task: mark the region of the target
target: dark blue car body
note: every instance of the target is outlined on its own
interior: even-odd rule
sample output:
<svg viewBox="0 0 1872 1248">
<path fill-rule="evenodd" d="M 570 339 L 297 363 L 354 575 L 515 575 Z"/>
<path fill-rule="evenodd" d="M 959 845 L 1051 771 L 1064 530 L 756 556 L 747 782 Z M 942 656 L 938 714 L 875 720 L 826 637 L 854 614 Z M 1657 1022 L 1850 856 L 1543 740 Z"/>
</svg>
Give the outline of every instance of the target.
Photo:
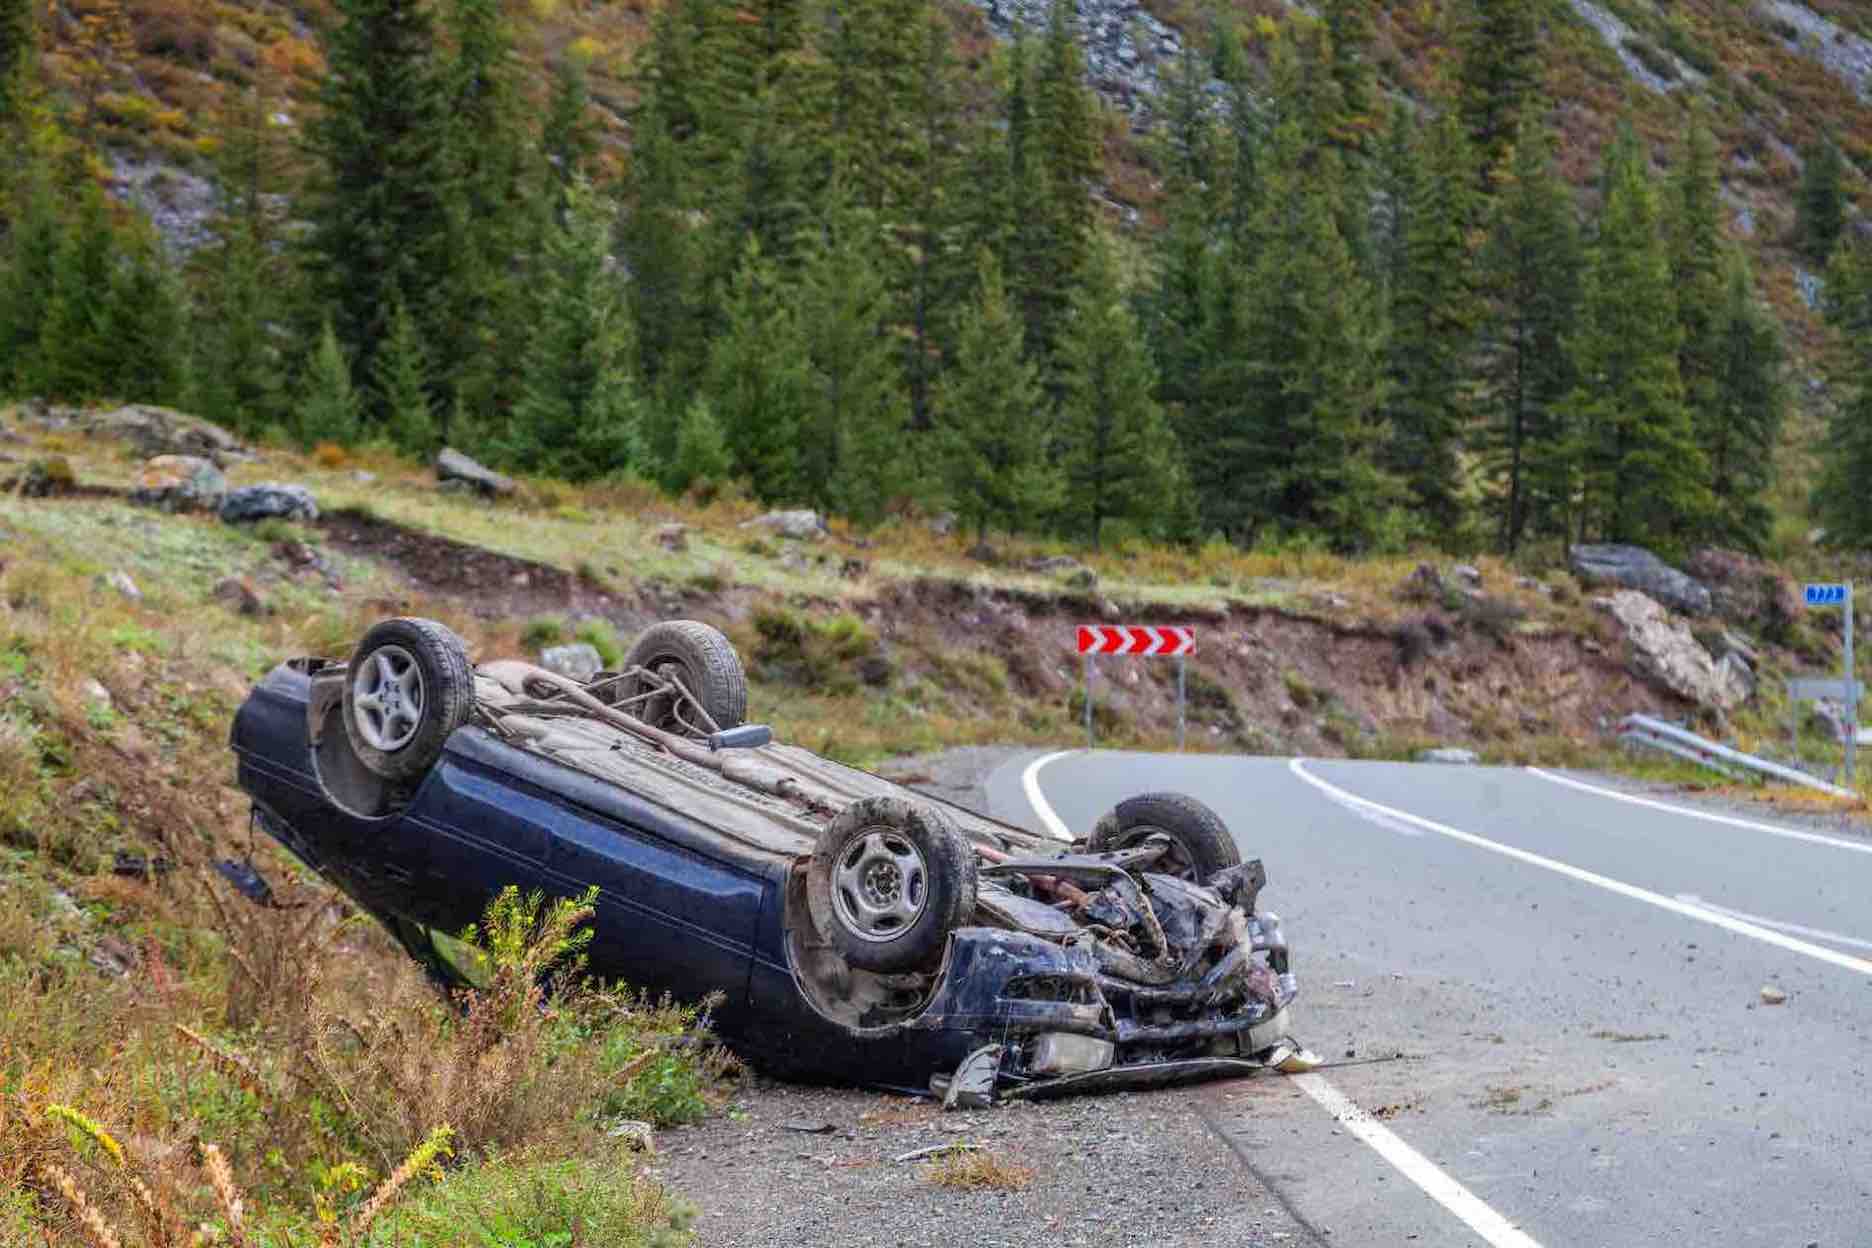
<svg viewBox="0 0 1872 1248">
<path fill-rule="evenodd" d="M 1037 1087 L 1047 1082 L 1033 1061 L 1034 1043 L 1052 1033 L 1110 1045 L 1109 1067 L 1082 1077 L 1150 1084 L 1238 1069 L 1285 1034 L 1285 1006 L 1294 993 L 1276 918 L 1247 912 L 1256 958 L 1274 958 L 1263 1000 L 1220 1003 L 1194 978 L 1151 989 L 1113 977 L 1082 944 L 1032 926 L 1072 925 L 1056 911 L 984 883 L 982 918 L 950 932 L 940 967 L 919 977 L 865 976 L 827 958 L 806 935 L 803 856 L 724 829 L 717 796 L 700 791 L 686 804 L 644 770 L 641 792 L 510 741 L 474 722 L 456 729 L 407 799 L 382 816 L 360 815 L 333 800 L 319 771 L 331 730 L 312 731 L 322 701 L 314 686 L 341 670 L 318 660 L 295 660 L 268 673 L 239 708 L 230 734 L 240 781 L 264 830 L 392 931 L 415 956 L 438 968 L 437 939 L 479 919 L 489 899 L 508 884 L 569 897 L 599 887 L 589 967 L 596 974 L 691 1002 L 715 995 L 714 1029 L 742 1056 L 774 1074 L 921 1091 L 983 1046 L 1002 1045 L 1001 1078 Z M 978 843 L 1014 853 L 1055 855 L 1065 848 L 960 810 Z M 832 782 L 893 789 L 886 781 L 792 750 L 792 766 L 828 768 Z M 1153 877 L 1167 927 L 1176 925 L 1177 881 Z"/>
</svg>

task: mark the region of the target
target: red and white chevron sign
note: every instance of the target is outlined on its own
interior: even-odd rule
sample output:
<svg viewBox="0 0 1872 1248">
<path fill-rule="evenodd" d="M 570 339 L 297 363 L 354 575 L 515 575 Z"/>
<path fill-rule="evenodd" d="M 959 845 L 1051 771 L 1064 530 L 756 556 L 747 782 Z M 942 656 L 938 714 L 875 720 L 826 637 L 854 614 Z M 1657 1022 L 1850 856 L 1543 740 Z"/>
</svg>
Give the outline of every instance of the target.
<svg viewBox="0 0 1872 1248">
<path fill-rule="evenodd" d="M 1077 634 L 1078 653 L 1150 656 L 1184 656 L 1194 652 L 1193 629 L 1177 626 L 1124 626 L 1080 625 Z"/>
</svg>

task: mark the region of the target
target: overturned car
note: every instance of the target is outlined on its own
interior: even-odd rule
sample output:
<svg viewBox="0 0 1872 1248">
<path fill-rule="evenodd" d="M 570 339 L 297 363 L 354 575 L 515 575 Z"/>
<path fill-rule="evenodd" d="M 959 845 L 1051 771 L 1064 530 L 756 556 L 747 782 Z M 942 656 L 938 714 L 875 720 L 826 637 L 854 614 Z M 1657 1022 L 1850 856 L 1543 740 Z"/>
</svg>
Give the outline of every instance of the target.
<svg viewBox="0 0 1872 1248">
<path fill-rule="evenodd" d="M 1148 794 L 1126 800 L 1071 846 L 1009 826 L 771 739 L 767 728 L 746 723 L 746 681 L 733 647 L 717 630 L 693 621 L 666 621 L 642 633 L 618 671 L 581 683 L 518 660 L 471 666 L 460 638 L 434 621 L 398 617 L 372 626 L 347 661 L 295 658 L 265 676 L 238 710 L 231 733 L 240 779 L 260 826 L 382 922 L 433 971 L 460 974 L 449 935 L 476 919 L 490 896 L 508 883 L 569 896 L 599 886 L 592 970 L 688 1000 L 719 992 L 714 1025 L 732 1049 L 772 1073 L 982 1099 L 1038 1096 L 1086 1087 L 1161 1084 L 1308 1060 L 1289 1035 L 1289 1005 L 1297 992 L 1278 918 L 1256 909 L 1265 877 L 1210 810 L 1184 795 Z"/>
</svg>

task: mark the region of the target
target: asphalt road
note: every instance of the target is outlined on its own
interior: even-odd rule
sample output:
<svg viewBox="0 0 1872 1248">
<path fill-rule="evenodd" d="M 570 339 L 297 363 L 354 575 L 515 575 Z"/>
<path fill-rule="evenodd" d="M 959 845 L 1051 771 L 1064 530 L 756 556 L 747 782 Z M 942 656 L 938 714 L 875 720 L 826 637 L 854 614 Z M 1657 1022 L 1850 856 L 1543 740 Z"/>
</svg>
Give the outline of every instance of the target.
<svg viewBox="0 0 1872 1248">
<path fill-rule="evenodd" d="M 1212 804 L 1271 877 L 1262 904 L 1283 916 L 1303 994 L 1296 1031 L 1334 1067 L 1322 1076 L 1423 1158 L 1429 1175 L 1385 1158 L 1289 1078 L 1216 1085 L 1202 1114 L 1324 1244 L 1758 1245 L 1872 1244 L 1872 841 L 1789 837 L 1614 799 L 1518 769 L 1073 752 L 1029 772 L 1032 755 L 1000 768 L 986 783 L 992 814 L 1034 827 L 1038 821 L 1024 777 L 1068 828 L 1080 833 L 1123 796 L 1178 789 Z M 1480 1232 L 1432 1193 L 1451 1178 L 1514 1231 Z M 1763 1003 L 1768 984 L 1786 993 L 1785 1004 Z"/>
</svg>

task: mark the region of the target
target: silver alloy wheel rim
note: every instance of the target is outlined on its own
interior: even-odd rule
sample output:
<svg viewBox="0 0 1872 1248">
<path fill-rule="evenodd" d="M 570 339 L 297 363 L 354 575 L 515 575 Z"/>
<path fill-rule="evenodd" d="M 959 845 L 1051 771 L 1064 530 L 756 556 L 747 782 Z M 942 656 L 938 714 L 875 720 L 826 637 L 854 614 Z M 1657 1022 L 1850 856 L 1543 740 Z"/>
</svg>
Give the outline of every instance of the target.
<svg viewBox="0 0 1872 1248">
<path fill-rule="evenodd" d="M 398 645 L 384 645 L 373 651 L 353 678 L 353 723 L 367 746 L 382 752 L 393 752 L 408 745 L 419 729 L 427 701 L 420 668 L 411 652 Z"/>
<path fill-rule="evenodd" d="M 906 835 L 891 827 L 875 826 L 866 829 L 849 843 L 834 868 L 832 893 L 835 911 L 842 925 L 857 938 L 877 944 L 898 938 L 917 922 L 928 903 L 928 868 L 922 853 Z"/>
</svg>

